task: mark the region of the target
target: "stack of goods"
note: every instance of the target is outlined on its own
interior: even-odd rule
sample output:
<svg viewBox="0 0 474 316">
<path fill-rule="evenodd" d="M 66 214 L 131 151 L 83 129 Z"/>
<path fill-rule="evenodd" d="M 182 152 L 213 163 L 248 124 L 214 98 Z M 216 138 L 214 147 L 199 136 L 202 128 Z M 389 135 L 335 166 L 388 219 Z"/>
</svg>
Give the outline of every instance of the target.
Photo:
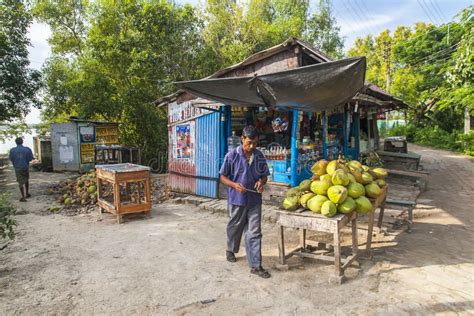
<svg viewBox="0 0 474 316">
<path fill-rule="evenodd" d="M 288 211 L 294 211 L 300 207 L 331 217 L 337 213 L 348 214 L 354 211 L 361 213 L 368 213 L 374 208 L 369 198 L 376 199 L 382 192 L 382 188 L 386 186 L 385 178 L 389 175 L 384 168 L 370 168 L 355 160 L 350 161 L 336 160 L 329 162 L 325 160 L 320 160 L 312 166 L 311 170 L 314 175 L 312 180 L 305 180 L 301 182 L 299 186 L 289 189 L 286 197 L 283 202 L 283 208 Z"/>
<path fill-rule="evenodd" d="M 59 185 L 53 186 L 50 187 L 50 192 L 54 194 L 60 194 L 59 202 L 66 206 L 73 205 L 91 205 L 96 204 L 97 200 L 96 175 L 94 171 L 93 171 L 79 177 L 74 180 L 68 180 L 60 182 Z"/>
</svg>

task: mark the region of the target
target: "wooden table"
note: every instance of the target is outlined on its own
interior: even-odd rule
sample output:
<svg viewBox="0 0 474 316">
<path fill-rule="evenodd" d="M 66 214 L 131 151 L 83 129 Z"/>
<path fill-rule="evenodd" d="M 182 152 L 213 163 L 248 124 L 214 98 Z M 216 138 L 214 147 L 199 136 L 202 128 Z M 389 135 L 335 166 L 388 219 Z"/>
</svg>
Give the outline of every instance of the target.
<svg viewBox="0 0 474 316">
<path fill-rule="evenodd" d="M 122 222 L 122 214 L 137 213 L 142 212 L 150 216 L 151 211 L 150 172 L 150 167 L 142 166 L 128 163 L 123 164 L 101 165 L 96 166 L 98 201 L 101 213 L 106 211 L 116 215 L 118 224 Z"/>
<path fill-rule="evenodd" d="M 277 210 L 278 216 L 277 224 L 280 226 L 278 234 L 279 258 L 279 268 L 284 269 L 289 269 L 286 260 L 294 255 L 304 258 L 308 258 L 325 261 L 334 262 L 335 266 L 335 274 L 330 278 L 330 282 L 340 284 L 345 280 L 344 273 L 345 269 L 353 263 L 359 256 L 357 228 L 357 219 L 361 214 L 354 212 L 350 214 L 337 214 L 333 217 L 329 218 L 317 213 L 306 210 L 300 209 L 294 212 L 290 212 L 282 210 Z M 306 230 L 309 230 L 333 234 L 333 242 L 334 256 L 327 255 L 328 251 L 325 243 L 318 243 L 317 247 L 311 247 L 306 244 Z M 384 205 L 387 194 L 387 187 L 384 187 L 381 194 L 377 199 L 371 200 L 374 209 L 368 213 L 369 219 L 366 246 L 366 253 L 371 257 L 371 245 L 375 210 Z M 351 222 L 352 234 L 352 254 L 346 258 L 341 258 L 341 229 Z M 300 243 L 298 247 L 287 253 L 285 249 L 284 227 L 297 228 L 300 230 Z M 323 253 L 317 254 L 318 251 Z"/>
</svg>

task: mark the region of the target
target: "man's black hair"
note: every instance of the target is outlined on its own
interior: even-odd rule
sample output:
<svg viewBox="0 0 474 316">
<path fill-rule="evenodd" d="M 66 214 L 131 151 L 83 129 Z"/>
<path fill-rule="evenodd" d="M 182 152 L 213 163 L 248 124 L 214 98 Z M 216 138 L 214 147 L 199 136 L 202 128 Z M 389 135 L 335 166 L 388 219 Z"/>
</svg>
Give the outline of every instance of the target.
<svg viewBox="0 0 474 316">
<path fill-rule="evenodd" d="M 23 139 L 20 137 L 19 137 L 15 139 L 15 143 L 18 145 L 24 144 L 23 143 Z"/>
<path fill-rule="evenodd" d="M 254 126 L 250 125 L 244 128 L 242 133 L 242 137 L 246 137 L 252 139 L 258 137 L 258 133 L 256 128 Z"/>
</svg>

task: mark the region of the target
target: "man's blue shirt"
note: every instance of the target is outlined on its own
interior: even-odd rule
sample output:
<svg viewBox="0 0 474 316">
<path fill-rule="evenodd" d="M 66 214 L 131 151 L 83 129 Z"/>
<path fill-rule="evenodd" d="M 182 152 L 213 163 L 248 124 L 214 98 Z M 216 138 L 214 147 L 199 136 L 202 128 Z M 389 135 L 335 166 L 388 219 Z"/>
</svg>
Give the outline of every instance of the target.
<svg viewBox="0 0 474 316">
<path fill-rule="evenodd" d="M 15 169 L 28 169 L 29 167 L 29 162 L 34 159 L 33 158 L 33 154 L 30 148 L 26 147 L 22 145 L 17 145 L 17 147 L 11 149 L 9 154 L 9 158 L 12 162 L 13 165 Z"/>
<path fill-rule="evenodd" d="M 264 156 L 259 150 L 254 150 L 253 157 L 250 162 L 248 162 L 241 146 L 240 146 L 230 151 L 225 157 L 223 165 L 220 170 L 220 174 L 230 179 L 231 181 L 242 184 L 245 188 L 255 190 L 255 185 L 258 180 L 265 176 L 269 175 L 268 165 Z M 228 200 L 229 204 L 241 206 L 254 206 L 262 203 L 261 194 L 250 192 L 241 193 L 230 187 L 228 189 Z"/>
</svg>

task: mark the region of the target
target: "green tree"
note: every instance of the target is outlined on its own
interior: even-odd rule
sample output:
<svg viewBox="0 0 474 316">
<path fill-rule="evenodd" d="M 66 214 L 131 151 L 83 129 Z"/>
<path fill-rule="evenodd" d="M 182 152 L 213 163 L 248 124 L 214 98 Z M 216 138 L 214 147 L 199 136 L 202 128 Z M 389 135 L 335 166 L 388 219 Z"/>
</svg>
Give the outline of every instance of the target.
<svg viewBox="0 0 474 316">
<path fill-rule="evenodd" d="M 343 38 L 339 36 L 340 29 L 337 25 L 336 20 L 331 11 L 331 0 L 320 0 L 318 11 L 311 16 L 307 22 L 304 34 L 304 38 L 315 47 L 334 58 L 342 58 L 343 54 L 343 45 L 344 47 Z"/>
<path fill-rule="evenodd" d="M 85 118 L 110 120 L 120 122 L 121 143 L 139 146 L 144 149 L 145 159 L 148 160 L 160 153 L 165 152 L 167 144 L 167 126 L 165 109 L 157 109 L 152 103 L 157 97 L 174 92 L 173 81 L 204 77 L 216 69 L 213 63 L 212 54 L 201 38 L 202 21 L 191 6 L 180 6 L 165 2 L 141 2 L 118 4 L 110 2 L 100 2 L 84 6 L 85 2 L 70 2 L 69 6 L 81 6 L 80 10 L 63 6 L 61 10 L 45 10 L 51 6 L 36 6 L 35 11 L 42 20 L 54 25 L 60 25 L 58 19 L 67 24 L 81 23 L 88 26 L 77 38 L 72 31 L 73 26 L 60 27 L 61 38 L 81 39 L 76 41 L 66 41 L 64 46 L 53 36 L 50 42 L 53 48 L 53 57 L 45 64 L 44 73 L 47 90 L 44 99 L 44 117 L 63 120 L 71 113 Z M 70 14 L 83 11 L 83 15 L 65 19 L 59 12 Z"/>
<path fill-rule="evenodd" d="M 30 106 L 40 107 L 40 103 L 37 97 L 37 92 L 40 87 L 40 73 L 29 68 L 28 52 L 29 40 L 27 36 L 28 27 L 32 20 L 31 16 L 23 2 L 19 0 L 4 0 L 0 2 L 0 124 L 11 123 L 22 119 L 29 111 Z"/>
</svg>

